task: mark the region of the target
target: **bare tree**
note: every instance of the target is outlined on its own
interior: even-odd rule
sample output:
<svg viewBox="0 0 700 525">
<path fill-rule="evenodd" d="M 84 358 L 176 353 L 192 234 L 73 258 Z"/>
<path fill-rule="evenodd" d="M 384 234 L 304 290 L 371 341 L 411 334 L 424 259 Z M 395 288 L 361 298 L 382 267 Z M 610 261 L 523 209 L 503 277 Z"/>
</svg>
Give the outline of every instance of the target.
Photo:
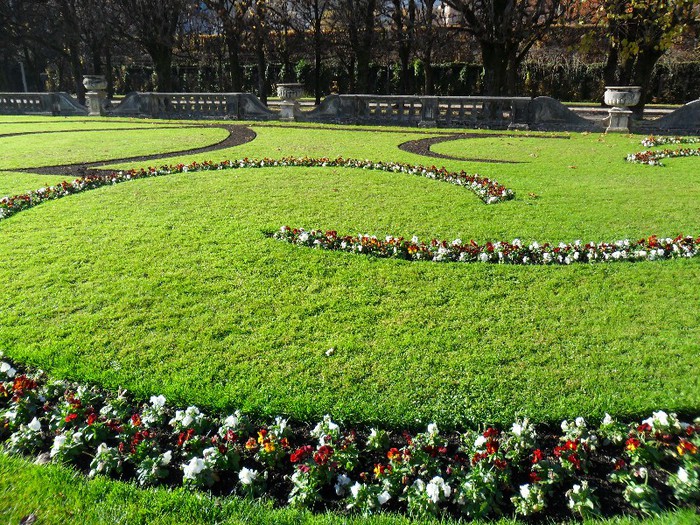
<svg viewBox="0 0 700 525">
<path fill-rule="evenodd" d="M 411 88 L 410 79 L 410 60 L 415 46 L 416 30 L 416 4 L 415 0 L 391 0 L 391 10 L 390 15 L 392 22 L 392 39 L 395 43 L 400 65 L 399 89 L 401 94 L 408 94 Z"/>
<path fill-rule="evenodd" d="M 533 45 L 542 38 L 548 29 L 556 22 L 563 19 L 569 12 L 574 2 L 570 0 L 444 0 L 445 4 L 449 5 L 461 13 L 463 17 L 464 29 L 474 37 L 480 45 L 484 72 L 484 89 L 488 95 L 516 95 L 518 83 L 518 68 Z"/>
<path fill-rule="evenodd" d="M 350 90 L 362 93 L 370 92 L 370 62 L 372 55 L 378 8 L 377 0 L 336 0 L 333 6 L 333 16 L 336 23 L 337 34 L 345 41 L 344 46 L 349 53 L 343 62 L 348 70 L 351 79 Z"/>
<path fill-rule="evenodd" d="M 296 15 L 291 21 L 296 30 L 305 32 L 310 30 L 312 38 L 314 61 L 314 89 L 315 103 L 319 105 L 321 97 L 321 74 L 324 45 L 326 42 L 323 31 L 324 25 L 330 23 L 328 15 L 332 0 L 292 0 L 292 4 Z"/>
<path fill-rule="evenodd" d="M 221 23 L 224 39 L 228 53 L 228 70 L 231 81 L 232 91 L 237 92 L 242 91 L 243 81 L 243 76 L 241 64 L 241 54 L 244 38 L 248 28 L 247 23 L 253 0 L 204 0 L 206 5 L 214 12 Z"/>
<path fill-rule="evenodd" d="M 173 54 L 181 24 L 186 18 L 188 10 L 193 4 L 191 0 L 114 0 L 115 4 L 119 9 L 124 26 L 126 36 L 140 45 L 152 59 L 157 79 L 157 90 L 165 92 L 173 91 L 174 85 L 172 71 Z"/>
</svg>

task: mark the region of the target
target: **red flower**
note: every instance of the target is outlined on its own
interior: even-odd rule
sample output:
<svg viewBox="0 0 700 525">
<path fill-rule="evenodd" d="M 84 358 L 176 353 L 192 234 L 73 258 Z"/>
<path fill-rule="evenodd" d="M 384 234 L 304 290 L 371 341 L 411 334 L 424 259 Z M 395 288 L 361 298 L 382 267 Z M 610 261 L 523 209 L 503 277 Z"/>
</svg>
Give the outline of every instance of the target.
<svg viewBox="0 0 700 525">
<path fill-rule="evenodd" d="M 232 430 L 229 429 L 226 433 L 224 439 L 229 442 L 232 443 L 236 442 L 238 438 L 237 434 Z"/>
<path fill-rule="evenodd" d="M 87 419 L 87 423 L 88 425 L 92 425 L 96 422 L 98 418 L 97 414 L 93 413 L 92 413 L 88 415 Z"/>
<path fill-rule="evenodd" d="M 614 469 L 617 471 L 622 469 L 626 467 L 626 462 L 623 460 L 625 459 L 620 458 L 615 462 Z"/>
<path fill-rule="evenodd" d="M 637 432 L 640 433 L 648 433 L 652 431 L 652 426 L 647 423 L 643 423 L 637 427 Z"/>
<path fill-rule="evenodd" d="M 471 460 L 473 465 L 477 464 L 480 461 L 488 457 L 488 453 L 475 453 Z"/>
<path fill-rule="evenodd" d="M 320 447 L 318 451 L 314 455 L 314 461 L 318 464 L 322 466 L 326 464 L 334 452 L 333 448 L 327 445 L 325 445 Z"/>
<path fill-rule="evenodd" d="M 543 460 L 544 456 L 543 452 L 539 449 L 537 449 L 533 451 L 533 456 L 532 463 L 535 464 Z"/>
<path fill-rule="evenodd" d="M 312 451 L 312 447 L 310 445 L 306 445 L 301 447 L 291 454 L 290 459 L 291 463 L 296 463 L 301 461 Z"/>
<path fill-rule="evenodd" d="M 537 472 L 532 471 L 534 472 L 530 472 L 529 477 L 531 483 L 536 483 L 542 480 L 542 479 L 537 473 Z"/>
<path fill-rule="evenodd" d="M 76 413 L 70 413 L 65 417 L 64 421 L 68 423 L 68 422 L 72 422 L 74 420 L 78 417 L 78 414 Z"/>
<path fill-rule="evenodd" d="M 499 448 L 499 445 L 497 441 L 491 439 L 486 442 L 486 450 L 489 455 L 493 455 L 497 453 Z"/>
<path fill-rule="evenodd" d="M 391 461 L 395 461 L 400 462 L 402 458 L 402 456 L 401 452 L 397 447 L 396 449 L 395 447 L 390 449 L 387 453 L 387 458 Z"/>
<path fill-rule="evenodd" d="M 495 467 L 499 469 L 500 470 L 504 470 L 506 469 L 508 465 L 506 461 L 502 459 L 496 459 L 494 462 Z"/>
<path fill-rule="evenodd" d="M 133 414 L 131 418 L 131 424 L 135 427 L 137 427 L 141 425 L 141 419 L 139 415 L 140 414 Z"/>
<path fill-rule="evenodd" d="M 581 465 L 580 460 L 576 454 L 572 454 L 566 458 L 572 464 L 573 464 L 576 470 L 580 470 L 581 469 Z"/>
<path fill-rule="evenodd" d="M 496 437 L 499 435 L 499 431 L 492 427 L 490 427 L 483 433 L 483 437 L 488 438 Z"/>
<path fill-rule="evenodd" d="M 637 450 L 637 448 L 639 448 L 641 444 L 640 440 L 636 438 L 629 438 L 626 442 L 625 447 L 629 452 L 633 452 Z"/>
</svg>

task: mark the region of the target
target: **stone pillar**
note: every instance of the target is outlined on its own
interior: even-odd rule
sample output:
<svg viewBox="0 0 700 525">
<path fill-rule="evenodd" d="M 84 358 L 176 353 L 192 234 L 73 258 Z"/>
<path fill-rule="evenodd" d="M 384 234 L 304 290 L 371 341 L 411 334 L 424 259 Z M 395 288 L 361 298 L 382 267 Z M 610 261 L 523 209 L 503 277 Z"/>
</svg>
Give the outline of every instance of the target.
<svg viewBox="0 0 700 525">
<path fill-rule="evenodd" d="M 299 120 L 302 115 L 298 99 L 303 95 L 303 84 L 297 83 L 284 83 L 280 84 L 277 84 L 277 94 L 282 100 L 280 104 L 280 120 L 285 121 L 294 121 Z"/>
<path fill-rule="evenodd" d="M 632 113 L 627 107 L 636 105 L 639 101 L 641 96 L 641 86 L 611 86 L 606 88 L 604 96 L 604 101 L 607 105 L 612 106 L 609 110 L 609 124 L 606 133 L 615 132 L 626 133 L 630 133 L 629 124 Z"/>
<path fill-rule="evenodd" d="M 438 101 L 437 97 L 432 96 L 430 97 L 421 97 L 421 120 L 419 123 L 419 127 L 437 127 L 437 121 L 439 112 Z"/>
<path fill-rule="evenodd" d="M 83 77 L 83 84 L 86 89 L 86 103 L 89 116 L 100 116 L 105 115 L 106 93 L 107 83 L 104 75 L 87 75 Z"/>
</svg>

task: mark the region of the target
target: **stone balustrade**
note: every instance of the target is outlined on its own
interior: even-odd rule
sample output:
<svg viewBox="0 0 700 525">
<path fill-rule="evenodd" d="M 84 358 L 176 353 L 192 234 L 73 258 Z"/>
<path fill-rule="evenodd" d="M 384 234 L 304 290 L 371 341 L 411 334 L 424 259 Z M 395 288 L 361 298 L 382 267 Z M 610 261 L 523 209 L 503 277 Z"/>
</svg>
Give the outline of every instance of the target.
<svg viewBox="0 0 700 525">
<path fill-rule="evenodd" d="M 8 114 L 61 115 L 65 116 L 72 115 L 87 115 L 87 108 L 81 105 L 66 93 L 62 92 L 52 92 L 48 93 L 0 93 L 0 114 Z"/>
<path fill-rule="evenodd" d="M 435 96 L 330 95 L 317 107 L 310 111 L 302 111 L 296 105 L 285 113 L 268 109 L 257 97 L 248 93 L 175 93 L 131 92 L 117 105 L 104 107 L 103 115 L 160 118 L 198 119 L 207 118 L 244 120 L 292 120 L 315 122 L 468 128 L 591 131 L 604 131 L 609 122 L 582 118 L 556 100 L 549 97 L 536 97 Z M 89 111 L 65 93 L 0 93 L 0 114 L 87 115 Z M 700 100 L 692 102 L 657 120 L 632 121 L 629 126 L 633 132 L 650 133 L 659 132 L 700 133 Z"/>
<path fill-rule="evenodd" d="M 309 113 L 304 120 L 318 120 L 372 124 L 389 124 L 452 127 L 497 128 L 515 128 L 527 126 L 528 106 L 532 99 L 528 97 L 489 97 L 485 96 L 445 97 L 358 95 L 331 95 L 325 99 L 319 108 Z"/>
<path fill-rule="evenodd" d="M 253 120 L 266 120 L 276 118 L 276 114 L 265 107 L 254 95 L 245 93 L 167 93 L 145 92 L 133 92 L 128 94 L 120 104 L 110 110 L 107 114 L 115 116 L 144 116 L 156 118 L 227 118 Z"/>
</svg>

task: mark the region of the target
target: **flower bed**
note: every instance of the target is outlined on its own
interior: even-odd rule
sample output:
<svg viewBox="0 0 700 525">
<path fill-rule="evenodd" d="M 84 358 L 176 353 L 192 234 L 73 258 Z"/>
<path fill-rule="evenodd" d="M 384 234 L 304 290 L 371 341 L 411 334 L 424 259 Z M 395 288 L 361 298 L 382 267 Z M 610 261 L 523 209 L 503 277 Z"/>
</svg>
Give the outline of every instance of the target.
<svg viewBox="0 0 700 525">
<path fill-rule="evenodd" d="M 267 496 L 296 507 L 341 510 L 369 514 L 389 509 L 419 516 L 451 514 L 474 518 L 514 514 L 522 516 L 547 515 L 588 517 L 623 512 L 655 514 L 672 505 L 696 507 L 700 504 L 700 417 L 693 424 L 680 421 L 675 415 L 659 411 L 642 422 L 624 424 L 608 416 L 594 427 L 581 418 L 563 422 L 557 431 L 538 428 L 524 418 L 503 429 L 487 426 L 472 431 L 443 433 L 434 423 L 419 433 L 343 428 L 326 415 L 314 428 L 293 424 L 281 417 L 265 422 L 254 421 L 239 412 L 214 417 L 193 406 L 176 410 L 169 407 L 164 396 L 152 396 L 148 402 L 135 402 L 123 391 L 116 394 L 63 381 L 49 381 L 41 372 L 19 371 L 7 360 L 0 362 L 0 434 L 5 452 L 38 457 L 37 461 L 71 464 L 92 476 L 103 475 L 132 481 L 146 487 L 159 484 L 188 486 L 251 498 Z"/>
<path fill-rule="evenodd" d="M 700 143 L 700 138 L 696 137 L 664 136 L 658 136 L 650 135 L 641 141 L 642 146 L 647 147 L 647 148 L 652 147 L 669 144 L 691 144 Z"/>
<path fill-rule="evenodd" d="M 168 175 L 176 173 L 230 169 L 292 166 L 315 167 L 339 167 L 412 174 L 461 186 L 473 191 L 485 204 L 492 204 L 514 198 L 514 192 L 493 180 L 464 172 L 451 172 L 444 168 L 430 167 L 397 163 L 372 162 L 367 160 L 346 159 L 342 158 L 331 159 L 327 158 L 289 157 L 276 160 L 266 158 L 261 160 L 251 159 L 229 160 L 216 163 L 209 161 L 158 167 L 152 167 L 100 174 L 92 174 L 87 176 L 16 196 L 4 197 L 0 199 L 0 219 L 6 218 L 18 212 L 46 201 L 104 186 L 143 178 Z"/>
<path fill-rule="evenodd" d="M 485 262 L 505 264 L 561 264 L 653 260 L 694 257 L 700 255 L 700 237 L 680 236 L 673 238 L 658 238 L 654 236 L 636 241 L 624 240 L 608 243 L 584 243 L 577 241 L 572 244 L 561 243 L 557 245 L 533 243 L 527 245 L 516 239 L 512 243 L 506 242 L 487 243 L 480 245 L 473 241 L 465 243 L 460 239 L 451 241 L 433 239 L 429 243 L 421 242 L 416 236 L 409 240 L 399 237 L 388 236 L 383 239 L 368 235 L 350 236 L 339 236 L 337 231 L 309 230 L 284 226 L 272 236 L 276 239 L 298 245 L 321 249 L 361 253 L 378 257 L 411 260 L 426 260 L 438 262 Z"/>
<path fill-rule="evenodd" d="M 627 155 L 626 160 L 633 163 L 638 163 L 656 166 L 663 166 L 662 159 L 669 158 L 696 156 L 700 156 L 700 148 L 696 149 L 688 148 L 677 148 L 679 149 L 648 150 Z M 656 137 L 652 135 L 642 140 L 641 143 L 646 148 L 669 144 L 691 144 L 700 143 L 700 138 L 688 137 L 690 138 L 678 137 Z"/>
</svg>

